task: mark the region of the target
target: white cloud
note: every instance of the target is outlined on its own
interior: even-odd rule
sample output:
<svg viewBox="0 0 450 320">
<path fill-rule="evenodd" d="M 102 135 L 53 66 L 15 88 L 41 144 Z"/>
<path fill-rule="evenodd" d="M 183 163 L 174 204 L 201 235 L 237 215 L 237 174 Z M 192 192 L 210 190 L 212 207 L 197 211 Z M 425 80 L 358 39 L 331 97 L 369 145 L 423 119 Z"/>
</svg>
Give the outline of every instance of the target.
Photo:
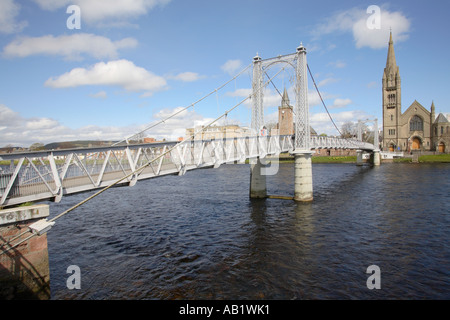
<svg viewBox="0 0 450 320">
<path fill-rule="evenodd" d="M 367 22 L 371 15 L 366 12 L 367 8 L 362 9 L 358 8 L 354 8 L 347 10 L 338 12 L 325 20 L 314 28 L 313 36 L 317 39 L 324 35 L 351 32 L 353 35 L 354 41 L 357 48 L 367 47 L 375 49 L 387 48 L 389 37 L 389 33 L 391 28 L 395 41 L 399 42 L 404 41 L 408 38 L 408 32 L 410 31 L 411 23 L 409 19 L 401 12 L 391 12 L 387 6 L 382 6 L 380 13 L 380 29 L 371 29 L 367 27 Z"/>
<path fill-rule="evenodd" d="M 24 128 L 26 130 L 33 130 L 50 129 L 55 127 L 58 126 L 58 122 L 55 120 L 47 118 L 34 118 L 27 120 L 27 121 Z"/>
<path fill-rule="evenodd" d="M 310 124 L 315 130 L 318 134 L 325 133 L 329 135 L 339 135 L 339 134 L 332 122 L 328 113 L 324 112 L 314 113 L 310 115 Z M 353 122 L 357 121 L 359 119 L 366 119 L 371 117 L 363 111 L 359 110 L 355 110 L 351 111 L 345 111 L 337 113 L 330 113 L 332 118 L 340 131 L 343 124 L 350 121 Z"/>
<path fill-rule="evenodd" d="M 20 22 L 16 21 L 18 15 L 20 10 L 20 6 L 12 0 L 2 0 L 0 3 L 0 33 L 10 34 L 19 32 L 27 26 L 27 22 L 23 21 Z"/>
<path fill-rule="evenodd" d="M 98 92 L 94 94 L 90 94 L 89 96 L 95 98 L 106 99 L 107 97 L 107 93 L 105 91 L 102 91 Z"/>
<path fill-rule="evenodd" d="M 52 11 L 60 8 L 70 4 L 71 1 L 67 0 L 32 0 L 36 3 L 43 9 L 46 10 L 50 10 Z"/>
<path fill-rule="evenodd" d="M 53 142 L 59 142 L 79 140 L 114 140 L 119 141 L 144 129 L 147 125 L 129 125 L 117 127 L 113 126 L 103 126 L 89 125 L 78 128 L 70 128 L 53 119 L 47 118 L 26 118 L 4 105 L 0 104 L 0 148 L 9 145 L 27 147 L 36 142 L 45 144 Z M 190 109 L 154 128 L 147 133 L 147 137 L 153 137 L 157 139 L 162 139 L 175 140 L 179 137 L 185 137 L 185 128 L 208 124 L 214 119 L 206 118 Z M 162 110 L 153 115 L 155 122 L 168 116 L 180 110 L 180 108 Z"/>
<path fill-rule="evenodd" d="M 280 106 L 282 98 L 279 93 L 275 90 L 269 89 L 266 87 L 264 91 L 263 98 L 263 103 L 265 108 L 271 108 Z M 293 95 L 288 93 L 288 96 L 290 97 Z"/>
<path fill-rule="evenodd" d="M 346 63 L 340 60 L 337 61 L 328 63 L 330 64 L 328 65 L 330 65 L 336 68 L 344 68 L 346 67 Z"/>
<path fill-rule="evenodd" d="M 341 108 L 346 107 L 351 104 L 352 104 L 352 100 L 350 99 L 343 99 L 337 98 L 336 100 L 335 98 L 333 105 L 329 108 Z"/>
<path fill-rule="evenodd" d="M 56 88 L 65 88 L 89 85 L 95 85 L 118 86 L 128 91 L 139 92 L 143 92 L 146 96 L 150 95 L 154 92 L 166 89 L 166 80 L 163 78 L 152 73 L 141 67 L 136 66 L 133 62 L 123 59 L 107 62 L 100 62 L 87 69 L 83 68 L 76 68 L 56 78 L 50 78 L 45 83 L 46 86 Z"/>
<path fill-rule="evenodd" d="M 24 118 L 18 113 L 5 106 L 0 104 L 0 146 L 11 144 L 15 146 L 28 146 L 36 142 L 45 142 L 50 135 L 56 139 L 70 131 L 65 131 L 63 126 L 62 126 L 55 120 L 48 118 Z"/>
<path fill-rule="evenodd" d="M 281 96 L 274 90 L 272 90 L 266 87 L 263 91 L 263 102 L 264 108 L 269 108 L 276 107 L 280 106 L 281 102 Z M 249 97 L 252 93 L 252 89 L 248 89 L 242 88 L 236 90 L 232 92 L 228 92 L 227 91 L 226 96 L 241 98 L 241 100 L 243 100 Z M 247 99 L 244 103 L 247 107 L 251 107 L 252 105 L 251 99 Z"/>
<path fill-rule="evenodd" d="M 228 60 L 225 64 L 221 66 L 221 69 L 225 72 L 230 75 L 235 76 L 237 72 L 241 71 L 242 68 L 243 70 L 243 64 L 241 60 Z"/>
<path fill-rule="evenodd" d="M 113 22 L 111 20 L 121 21 L 141 16 L 146 14 L 151 10 L 158 6 L 163 6 L 169 3 L 172 0 L 113 0 L 115 1 L 107 0 L 37 0 L 33 0 L 43 9 L 53 11 L 69 5 L 78 5 L 81 10 L 81 19 L 90 23 L 97 23 L 103 21 Z"/>
<path fill-rule="evenodd" d="M 381 10 L 381 29 L 377 30 L 377 29 L 372 30 L 367 27 L 365 18 L 359 20 L 354 24 L 352 29 L 357 48 L 368 47 L 375 49 L 385 48 L 388 43 L 390 29 L 392 29 L 393 36 L 396 42 L 400 42 L 405 40 L 408 38 L 408 34 L 411 24 L 409 20 L 400 12 L 389 12 L 385 10 Z"/>
<path fill-rule="evenodd" d="M 326 85 L 338 82 L 340 80 L 330 77 L 325 79 L 324 79 L 320 81 L 317 85 L 319 86 L 317 87 L 322 87 Z"/>
<path fill-rule="evenodd" d="M 21 122 L 21 118 L 19 114 L 10 109 L 4 105 L 0 104 L 0 126 L 6 126 L 11 125 L 15 126 Z"/>
<path fill-rule="evenodd" d="M 264 104 L 265 108 L 276 107 L 281 106 L 281 96 L 276 91 L 268 89 L 264 89 Z M 319 95 L 316 90 L 308 89 L 308 103 L 310 108 L 318 105 L 323 106 Z M 232 92 L 229 92 L 225 95 L 232 97 L 237 97 L 243 99 L 249 97 L 252 93 L 252 89 L 245 89 L 241 88 L 236 90 Z M 295 93 L 293 87 L 287 89 L 290 102 L 291 106 L 295 104 Z M 321 95 L 324 100 L 333 98 L 333 96 L 325 92 L 321 92 Z M 251 108 L 251 99 L 248 99 L 244 104 Z"/>
<path fill-rule="evenodd" d="M 320 92 L 320 97 L 317 91 L 317 90 L 310 88 L 308 91 L 308 100 L 310 109 L 311 107 L 320 106 L 322 109 L 323 107 L 321 96 L 322 98 L 328 107 L 328 103 L 327 100 L 336 98 L 336 95 L 325 92 Z"/>
<path fill-rule="evenodd" d="M 15 40 L 8 44 L 3 51 L 3 55 L 11 57 L 24 57 L 41 54 L 48 55 L 58 55 L 70 60 L 79 59 L 84 55 L 88 55 L 97 58 L 107 58 L 114 59 L 118 57 L 118 49 L 133 48 L 137 46 L 137 40 L 130 38 L 125 38 L 118 41 L 112 41 L 105 37 L 92 34 L 82 33 L 78 34 L 57 36 L 49 35 L 38 37 L 22 37 Z"/>
<path fill-rule="evenodd" d="M 170 140 L 176 140 L 180 137 L 185 137 L 187 128 L 193 128 L 210 124 L 210 123 L 216 119 L 210 118 L 206 118 L 199 114 L 194 109 L 187 109 L 181 112 L 179 112 L 186 107 L 178 107 L 174 108 L 166 108 L 159 111 L 153 115 L 154 122 L 166 119 L 176 113 L 178 113 L 177 115 L 165 121 L 160 125 L 149 130 L 146 134 L 147 136 L 155 138 L 159 140 L 164 138 Z M 215 125 L 223 124 L 219 120 Z"/>
<path fill-rule="evenodd" d="M 182 72 L 184 73 L 180 73 L 174 76 L 168 76 L 169 79 L 177 80 L 185 82 L 193 82 L 206 77 L 204 76 L 202 76 L 197 73 L 193 72 Z"/>
<path fill-rule="evenodd" d="M 252 94 L 252 89 L 240 88 L 242 89 L 238 89 L 232 92 L 227 92 L 226 95 L 232 97 L 247 97 Z"/>
</svg>

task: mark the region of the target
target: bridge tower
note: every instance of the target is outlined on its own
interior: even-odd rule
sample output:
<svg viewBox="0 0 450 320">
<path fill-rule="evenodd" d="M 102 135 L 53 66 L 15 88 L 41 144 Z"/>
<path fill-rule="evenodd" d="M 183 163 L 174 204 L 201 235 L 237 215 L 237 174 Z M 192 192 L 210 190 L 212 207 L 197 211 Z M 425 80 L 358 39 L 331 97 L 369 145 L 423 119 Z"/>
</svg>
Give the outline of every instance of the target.
<svg viewBox="0 0 450 320">
<path fill-rule="evenodd" d="M 313 200 L 312 165 L 311 159 L 312 155 L 310 144 L 310 133 L 309 114 L 308 93 L 307 70 L 306 50 L 304 46 L 300 45 L 297 49 L 296 82 L 295 122 L 295 141 L 293 153 L 295 160 L 295 193 L 294 200 L 301 202 L 309 202 Z"/>
<path fill-rule="evenodd" d="M 263 100 L 263 70 L 276 63 L 285 63 L 291 65 L 295 70 L 295 86 L 296 100 L 294 108 L 295 122 L 295 140 L 292 152 L 295 159 L 295 193 L 294 200 L 301 202 L 309 202 L 313 200 L 312 167 L 311 160 L 312 154 L 310 144 L 311 139 L 310 135 L 308 93 L 307 73 L 306 50 L 304 46 L 300 45 L 294 54 L 287 55 L 263 60 L 257 55 L 253 60 L 252 101 L 252 129 L 254 134 L 258 136 L 258 139 L 263 139 L 265 132 L 263 129 L 264 124 L 263 111 L 264 113 Z M 266 179 L 265 174 L 270 171 L 266 170 L 263 159 L 251 159 L 250 198 L 267 198 Z"/>
<path fill-rule="evenodd" d="M 252 97 L 252 115 L 251 124 L 252 134 L 257 136 L 257 142 L 266 133 L 263 131 L 264 121 L 263 92 L 263 79 L 262 60 L 258 53 L 253 59 Z M 250 198 L 266 198 L 267 194 L 265 168 L 265 166 L 259 157 L 256 159 L 250 159 L 251 166 L 250 181 Z"/>
</svg>

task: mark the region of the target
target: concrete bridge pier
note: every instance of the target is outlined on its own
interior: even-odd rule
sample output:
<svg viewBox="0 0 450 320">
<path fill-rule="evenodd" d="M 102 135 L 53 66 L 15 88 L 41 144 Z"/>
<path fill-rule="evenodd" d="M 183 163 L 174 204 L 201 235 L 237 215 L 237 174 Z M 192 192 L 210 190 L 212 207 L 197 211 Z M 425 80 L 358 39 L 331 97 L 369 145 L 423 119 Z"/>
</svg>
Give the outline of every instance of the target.
<svg viewBox="0 0 450 320">
<path fill-rule="evenodd" d="M 381 154 L 379 150 L 375 150 L 371 155 L 371 164 L 374 166 L 380 166 L 381 164 Z"/>
<path fill-rule="evenodd" d="M 380 166 L 381 164 L 381 155 L 380 151 L 374 151 L 374 160 L 373 162 L 374 166 Z"/>
<path fill-rule="evenodd" d="M 357 157 L 356 164 L 358 166 L 363 166 L 363 153 L 365 153 L 361 150 L 357 150 L 356 153 Z"/>
<path fill-rule="evenodd" d="M 312 152 L 308 151 L 301 151 L 299 152 L 294 152 L 295 164 L 295 174 L 294 194 L 295 192 L 294 200 L 298 202 L 313 202 L 313 192 L 312 169 Z"/>
<path fill-rule="evenodd" d="M 250 177 L 250 198 L 259 199 L 267 198 L 266 176 L 264 171 L 265 165 L 261 161 L 259 157 L 256 159 L 250 159 L 251 168 Z"/>
</svg>

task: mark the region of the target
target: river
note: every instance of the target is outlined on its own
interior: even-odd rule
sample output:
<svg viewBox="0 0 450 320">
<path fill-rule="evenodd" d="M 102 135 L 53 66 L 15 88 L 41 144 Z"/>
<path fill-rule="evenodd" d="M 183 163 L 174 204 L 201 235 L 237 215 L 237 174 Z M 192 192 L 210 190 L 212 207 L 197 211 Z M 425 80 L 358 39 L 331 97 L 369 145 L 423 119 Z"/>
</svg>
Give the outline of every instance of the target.
<svg viewBox="0 0 450 320">
<path fill-rule="evenodd" d="M 168 176 L 139 182 L 133 187 L 113 188 L 59 219 L 48 234 L 48 241 L 52 299 L 284 299 L 450 299 L 450 164 L 383 164 L 379 167 L 360 167 L 350 164 L 314 164 L 313 169 L 314 201 L 310 204 L 301 204 L 293 201 L 275 199 L 249 200 L 249 165 L 224 165 L 217 169 L 206 169 L 189 172 L 184 177 Z M 268 194 L 293 195 L 293 164 L 281 164 L 277 175 L 267 177 Z M 62 203 L 50 203 L 51 218 L 77 203 L 94 192 L 63 197 Z M 66 269 L 73 264 L 80 268 L 81 289 L 68 289 L 66 282 L 70 275 Z M 379 267 L 381 289 L 368 290 L 367 281 L 371 274 L 365 272 L 371 264 Z"/>
</svg>

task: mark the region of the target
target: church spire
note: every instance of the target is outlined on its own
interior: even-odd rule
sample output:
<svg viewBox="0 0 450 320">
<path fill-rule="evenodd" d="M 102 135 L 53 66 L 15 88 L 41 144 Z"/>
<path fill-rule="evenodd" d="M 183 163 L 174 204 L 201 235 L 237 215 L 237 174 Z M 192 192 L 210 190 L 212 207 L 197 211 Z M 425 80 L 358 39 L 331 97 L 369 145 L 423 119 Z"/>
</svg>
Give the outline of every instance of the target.
<svg viewBox="0 0 450 320">
<path fill-rule="evenodd" d="M 400 81 L 401 81 L 400 77 L 399 68 L 397 65 L 396 60 L 394 48 L 394 44 L 392 32 L 391 30 L 390 35 L 390 36 L 388 52 L 386 67 L 384 70 L 383 81 L 386 81 L 384 85 L 387 87 L 391 88 L 395 87 L 400 86 Z"/>
<path fill-rule="evenodd" d="M 432 101 L 431 110 L 430 117 L 431 123 L 432 125 L 435 121 L 435 109 L 434 100 Z"/>
<path fill-rule="evenodd" d="M 290 107 L 290 102 L 287 92 L 286 88 L 285 88 L 283 93 L 281 107 Z"/>
<path fill-rule="evenodd" d="M 397 67 L 395 55 L 393 38 L 392 35 L 392 30 L 390 33 L 390 37 L 388 53 L 387 61 L 386 65 L 386 69 L 394 72 L 394 74 L 397 70 Z"/>
</svg>

